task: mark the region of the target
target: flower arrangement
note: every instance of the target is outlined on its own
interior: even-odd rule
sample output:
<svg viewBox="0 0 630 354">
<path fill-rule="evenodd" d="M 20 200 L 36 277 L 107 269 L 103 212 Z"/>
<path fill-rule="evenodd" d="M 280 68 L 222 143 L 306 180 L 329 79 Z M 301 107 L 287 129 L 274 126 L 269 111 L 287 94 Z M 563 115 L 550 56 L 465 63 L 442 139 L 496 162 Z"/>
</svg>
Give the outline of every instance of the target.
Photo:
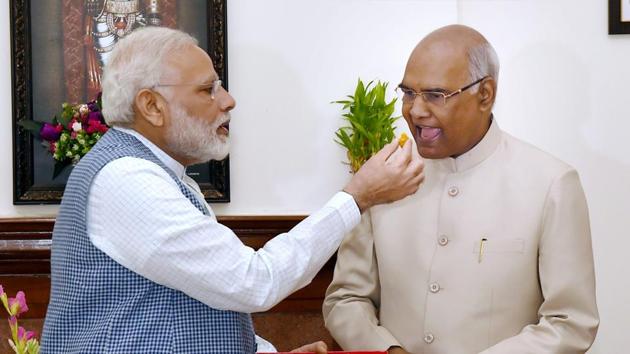
<svg viewBox="0 0 630 354">
<path fill-rule="evenodd" d="M 106 124 L 101 111 L 101 98 L 99 94 L 95 100 L 81 104 L 75 104 L 63 103 L 59 116 L 55 116 L 51 123 L 25 120 L 18 123 L 33 134 L 35 138 L 41 141 L 43 145 L 52 156 L 55 161 L 55 165 L 53 173 L 53 179 L 68 165 L 77 163 L 96 143 L 109 128 Z"/>
<path fill-rule="evenodd" d="M 339 128 L 336 132 L 336 142 L 346 148 L 350 167 L 354 173 L 373 155 L 393 140 L 395 133 L 394 123 L 400 116 L 392 117 L 395 107 L 396 97 L 387 103 L 385 95 L 388 83 L 378 81 L 372 88 L 373 80 L 366 85 L 359 79 L 354 95 L 346 96 L 350 99 L 331 102 L 343 105 L 343 110 L 349 110 L 342 116 L 350 125 Z"/>
<path fill-rule="evenodd" d="M 39 354 L 39 343 L 35 336 L 35 332 L 26 330 L 18 324 L 18 319 L 19 315 L 29 310 L 28 309 L 24 292 L 18 291 L 15 298 L 9 298 L 0 284 L 0 299 L 9 315 L 9 325 L 11 332 L 11 338 L 8 340 L 9 344 L 16 354 Z"/>
</svg>

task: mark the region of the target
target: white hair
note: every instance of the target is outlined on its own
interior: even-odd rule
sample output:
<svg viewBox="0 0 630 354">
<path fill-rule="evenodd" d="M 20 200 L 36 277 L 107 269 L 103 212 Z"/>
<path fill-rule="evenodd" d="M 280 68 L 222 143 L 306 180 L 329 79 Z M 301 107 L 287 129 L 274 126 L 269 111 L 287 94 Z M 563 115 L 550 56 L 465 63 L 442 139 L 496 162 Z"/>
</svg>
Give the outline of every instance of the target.
<svg viewBox="0 0 630 354">
<path fill-rule="evenodd" d="M 498 84 L 500 66 L 498 57 L 494 49 L 491 44 L 486 42 L 482 44 L 477 45 L 470 49 L 468 53 L 470 82 L 476 81 L 486 76 L 491 76 Z M 475 87 L 471 88 L 472 92 L 477 92 L 478 86 L 476 85 Z"/>
<path fill-rule="evenodd" d="M 159 84 L 161 79 L 167 68 L 164 64 L 168 57 L 178 53 L 184 48 L 197 45 L 197 40 L 188 34 L 181 31 L 162 27 L 149 26 L 136 30 L 118 41 L 106 63 L 104 68 L 102 84 L 102 94 L 103 114 L 107 123 L 111 125 L 129 126 L 134 120 L 133 104 L 136 95 L 142 88 L 151 88 Z"/>
</svg>

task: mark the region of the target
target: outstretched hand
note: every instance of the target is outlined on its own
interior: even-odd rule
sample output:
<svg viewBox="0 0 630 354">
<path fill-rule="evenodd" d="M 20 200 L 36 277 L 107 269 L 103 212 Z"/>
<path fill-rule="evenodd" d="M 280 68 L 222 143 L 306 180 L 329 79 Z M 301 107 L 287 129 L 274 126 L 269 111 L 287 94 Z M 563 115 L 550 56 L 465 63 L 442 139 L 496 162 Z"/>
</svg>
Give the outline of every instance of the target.
<svg viewBox="0 0 630 354">
<path fill-rule="evenodd" d="M 416 192 L 424 178 L 423 170 L 424 162 L 418 154 L 412 152 L 412 142 L 407 140 L 401 149 L 398 145 L 398 141 L 394 139 L 391 143 L 387 144 L 376 154 L 369 159 L 353 177 L 344 190 L 353 196 L 359 208 L 362 212 L 377 204 L 388 203 L 399 200 Z"/>
</svg>

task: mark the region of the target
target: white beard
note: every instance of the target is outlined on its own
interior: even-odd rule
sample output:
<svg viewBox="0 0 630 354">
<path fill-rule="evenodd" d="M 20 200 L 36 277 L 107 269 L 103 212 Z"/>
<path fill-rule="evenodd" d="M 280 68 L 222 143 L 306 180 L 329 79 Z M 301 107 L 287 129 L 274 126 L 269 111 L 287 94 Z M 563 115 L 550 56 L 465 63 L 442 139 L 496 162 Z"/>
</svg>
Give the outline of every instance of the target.
<svg viewBox="0 0 630 354">
<path fill-rule="evenodd" d="M 217 132 L 218 127 L 230 119 L 229 113 L 225 113 L 219 116 L 214 122 L 210 123 L 200 117 L 194 117 L 189 115 L 182 106 L 171 103 L 171 115 L 173 123 L 166 135 L 166 142 L 169 148 L 172 152 L 193 162 L 193 164 L 203 163 L 212 160 L 222 160 L 226 158 L 229 152 L 229 136 L 221 137 Z"/>
</svg>

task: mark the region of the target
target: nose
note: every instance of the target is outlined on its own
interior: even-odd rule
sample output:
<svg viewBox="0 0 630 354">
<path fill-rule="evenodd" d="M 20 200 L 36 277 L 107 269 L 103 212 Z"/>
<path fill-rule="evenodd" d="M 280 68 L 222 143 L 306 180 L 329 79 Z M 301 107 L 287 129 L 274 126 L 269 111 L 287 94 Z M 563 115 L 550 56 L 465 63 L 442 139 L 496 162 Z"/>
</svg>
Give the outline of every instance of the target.
<svg viewBox="0 0 630 354">
<path fill-rule="evenodd" d="M 222 94 L 219 95 L 219 107 L 222 112 L 226 112 L 230 111 L 235 108 L 236 103 L 234 99 L 228 91 L 223 88 L 222 89 Z"/>
<path fill-rule="evenodd" d="M 409 114 L 412 119 L 418 119 L 428 117 L 430 114 L 429 108 L 424 98 L 419 95 L 415 97 L 415 99 L 411 103 L 411 107 L 409 110 Z"/>
</svg>

